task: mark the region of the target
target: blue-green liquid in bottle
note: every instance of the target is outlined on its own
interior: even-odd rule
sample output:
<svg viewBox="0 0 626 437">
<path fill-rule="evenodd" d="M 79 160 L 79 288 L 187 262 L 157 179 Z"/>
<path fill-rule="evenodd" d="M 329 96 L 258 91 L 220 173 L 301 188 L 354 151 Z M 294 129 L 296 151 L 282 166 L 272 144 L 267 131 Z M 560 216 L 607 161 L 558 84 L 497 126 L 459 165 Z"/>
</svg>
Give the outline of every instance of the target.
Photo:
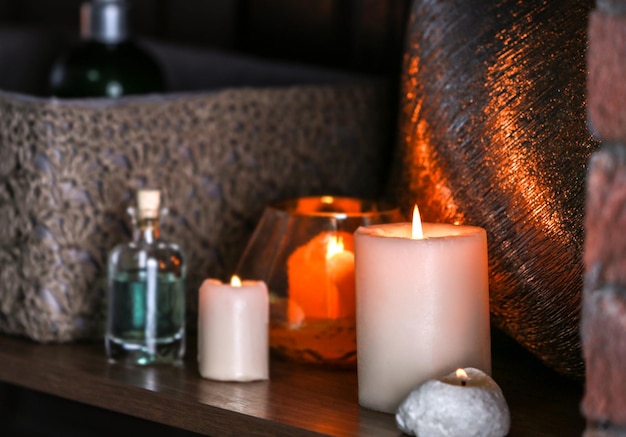
<svg viewBox="0 0 626 437">
<path fill-rule="evenodd" d="M 152 274 L 156 277 L 152 279 L 146 270 L 131 272 L 121 272 L 111 282 L 109 292 L 109 311 L 108 330 L 106 340 L 107 353 L 113 361 L 129 361 L 139 364 L 164 363 L 175 363 L 181 360 L 184 353 L 185 301 L 185 289 L 184 280 L 171 273 Z"/>
</svg>

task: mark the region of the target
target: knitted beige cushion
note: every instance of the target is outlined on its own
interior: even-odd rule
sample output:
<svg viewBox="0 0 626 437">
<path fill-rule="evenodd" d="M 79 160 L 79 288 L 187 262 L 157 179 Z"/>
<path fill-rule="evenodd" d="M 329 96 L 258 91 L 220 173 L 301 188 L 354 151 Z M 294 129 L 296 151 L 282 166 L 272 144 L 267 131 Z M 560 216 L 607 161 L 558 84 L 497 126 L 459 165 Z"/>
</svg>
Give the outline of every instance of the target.
<svg viewBox="0 0 626 437">
<path fill-rule="evenodd" d="M 198 287 L 205 277 L 229 277 L 266 203 L 282 198 L 325 193 L 372 197 L 380 192 L 386 130 L 385 99 L 381 86 L 361 81 L 357 83 L 224 88 L 218 91 L 129 98 L 118 100 L 58 100 L 0 91 L 0 332 L 23 335 L 39 341 L 64 341 L 102 335 L 107 254 L 114 245 L 130 238 L 130 223 L 125 212 L 138 188 L 147 186 L 162 188 L 168 213 L 163 222 L 163 236 L 180 244 L 188 256 L 188 290 L 189 326 L 195 326 Z"/>
</svg>

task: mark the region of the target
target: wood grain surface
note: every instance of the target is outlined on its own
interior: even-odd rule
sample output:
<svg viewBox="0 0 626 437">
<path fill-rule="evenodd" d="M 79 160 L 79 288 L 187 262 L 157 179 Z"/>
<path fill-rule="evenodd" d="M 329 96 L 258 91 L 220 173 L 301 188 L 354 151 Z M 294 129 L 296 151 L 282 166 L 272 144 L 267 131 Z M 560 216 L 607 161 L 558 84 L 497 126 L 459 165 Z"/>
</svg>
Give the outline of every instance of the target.
<svg viewBox="0 0 626 437">
<path fill-rule="evenodd" d="M 220 383 L 200 378 L 195 361 L 196 352 L 192 338 L 184 367 L 179 368 L 165 367 L 133 368 L 107 364 L 101 344 L 84 343 L 44 345 L 17 338 L 0 336 L 0 381 L 94 406 L 205 435 L 220 436 L 250 435 L 259 436 L 399 436 L 393 416 L 364 409 L 357 405 L 357 376 L 355 370 L 336 370 L 271 361 L 271 381 L 250 383 Z M 502 334 L 493 332 L 493 376 L 502 388 L 511 410 L 512 418 L 511 437 L 573 436 L 582 434 L 584 424 L 579 412 L 582 384 L 555 374 Z"/>
</svg>

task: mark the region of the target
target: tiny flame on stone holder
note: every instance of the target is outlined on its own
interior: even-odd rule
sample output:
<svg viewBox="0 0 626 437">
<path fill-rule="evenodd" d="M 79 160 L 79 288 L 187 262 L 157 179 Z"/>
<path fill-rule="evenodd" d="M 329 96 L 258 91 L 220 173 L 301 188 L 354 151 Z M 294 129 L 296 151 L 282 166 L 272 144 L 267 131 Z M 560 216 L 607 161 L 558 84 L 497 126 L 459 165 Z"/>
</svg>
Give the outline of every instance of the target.
<svg viewBox="0 0 626 437">
<path fill-rule="evenodd" d="M 455 373 L 458 379 L 460 380 L 461 384 L 461 385 L 465 386 L 466 385 L 468 380 L 468 376 L 465 370 L 461 368 L 458 368 Z"/>
<path fill-rule="evenodd" d="M 483 437 L 503 437 L 508 434 L 510 427 L 510 412 L 502 391 L 493 379 L 481 370 L 473 368 L 460 368 L 453 372 L 440 378 L 428 380 L 414 389 L 400 405 L 396 413 L 396 422 L 399 429 L 408 435 L 427 436 L 431 437 L 444 436 L 479 435 Z"/>
</svg>

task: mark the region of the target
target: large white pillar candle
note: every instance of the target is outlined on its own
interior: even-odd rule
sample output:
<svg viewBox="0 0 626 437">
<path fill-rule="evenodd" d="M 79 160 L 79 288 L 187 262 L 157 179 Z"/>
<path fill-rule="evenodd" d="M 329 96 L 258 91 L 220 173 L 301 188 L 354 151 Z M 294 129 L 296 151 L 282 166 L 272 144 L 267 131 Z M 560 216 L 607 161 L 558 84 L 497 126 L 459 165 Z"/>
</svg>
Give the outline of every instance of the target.
<svg viewBox="0 0 626 437">
<path fill-rule="evenodd" d="M 413 235 L 410 222 L 362 227 L 355 232 L 355 261 L 357 316 L 357 356 L 359 403 L 366 408 L 392 413 L 413 388 L 427 380 L 452 371 L 460 367 L 475 367 L 487 373 L 491 372 L 487 239 L 485 230 L 479 227 L 424 223 L 422 237 L 418 232 Z"/>
<path fill-rule="evenodd" d="M 269 378 L 268 336 L 269 310 L 268 291 L 264 281 L 241 281 L 234 276 L 230 284 L 225 284 L 218 280 L 208 279 L 204 281 L 199 291 L 198 324 L 198 357 L 199 371 L 202 377 L 222 381 L 245 381 L 264 380 Z"/>
</svg>

